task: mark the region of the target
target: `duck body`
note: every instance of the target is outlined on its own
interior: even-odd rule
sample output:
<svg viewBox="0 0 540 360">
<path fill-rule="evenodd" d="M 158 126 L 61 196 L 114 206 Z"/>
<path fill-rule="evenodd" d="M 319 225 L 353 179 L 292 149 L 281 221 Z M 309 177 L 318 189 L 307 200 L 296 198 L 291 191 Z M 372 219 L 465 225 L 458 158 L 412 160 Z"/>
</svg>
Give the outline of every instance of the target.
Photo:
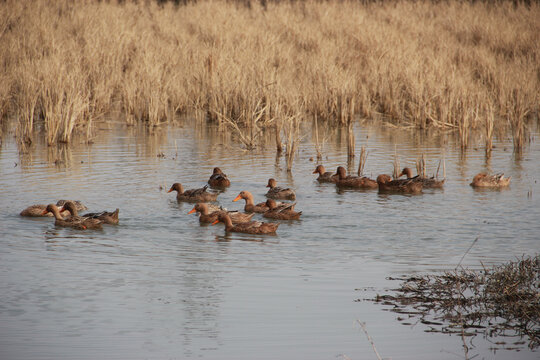
<svg viewBox="0 0 540 360">
<path fill-rule="evenodd" d="M 47 205 L 37 204 L 39 205 L 32 205 L 23 210 L 20 214 L 20 216 L 29 217 L 52 217 L 54 216 L 52 212 L 47 212 L 44 216 L 44 211 L 47 207 Z M 82 211 L 87 209 L 87 207 L 83 205 L 80 201 L 71 201 L 76 205 L 78 210 Z M 66 202 L 71 200 L 59 200 L 56 204 L 57 207 L 62 207 Z M 69 212 L 67 210 L 60 213 L 61 216 L 64 217 L 69 215 Z"/>
<path fill-rule="evenodd" d="M 209 202 L 216 201 L 218 194 L 216 193 L 207 192 L 208 185 L 206 185 L 202 188 L 186 190 L 184 192 L 183 186 L 179 183 L 174 183 L 168 191 L 168 193 L 173 191 L 177 191 L 177 201 L 198 202 Z"/>
<path fill-rule="evenodd" d="M 106 224 L 117 225 L 119 222 L 119 209 L 117 208 L 114 212 L 110 212 L 106 211 L 95 213 L 87 213 L 82 215 L 83 217 L 87 217 L 96 219 L 100 220 L 104 223 Z"/>
<path fill-rule="evenodd" d="M 500 188 L 509 186 L 511 177 L 505 178 L 503 173 L 499 174 L 491 175 L 484 173 L 480 173 L 475 176 L 469 186 L 480 188 Z"/>
<path fill-rule="evenodd" d="M 268 180 L 268 183 L 266 187 L 270 188 L 266 194 L 265 196 L 272 199 L 274 199 L 295 200 L 296 196 L 293 190 L 289 188 L 283 188 L 275 186 L 277 185 L 277 184 L 275 179 L 272 178 Z"/>
<path fill-rule="evenodd" d="M 211 176 L 208 181 L 208 184 L 213 188 L 222 188 L 229 187 L 230 185 L 230 181 L 227 177 L 227 175 L 222 172 L 220 168 L 216 167 L 213 169 L 213 173 Z"/>
<path fill-rule="evenodd" d="M 313 173 L 314 174 L 319 174 L 318 178 L 316 179 L 318 182 L 325 183 L 335 183 L 338 179 L 338 175 L 331 172 L 326 172 L 324 166 L 322 165 L 318 165 Z"/>
<path fill-rule="evenodd" d="M 415 181 L 407 179 L 395 180 L 391 180 L 391 176 L 384 174 L 377 176 L 377 181 L 379 189 L 379 192 L 388 192 L 405 193 L 409 193 L 413 194 L 422 192 L 423 184 L 422 182 Z"/>
<path fill-rule="evenodd" d="M 48 204 L 44 212 L 51 212 L 55 218 L 55 225 L 61 227 L 70 227 L 81 230 L 90 229 L 101 229 L 101 221 L 96 219 L 85 218 L 78 216 L 69 216 L 65 219 L 60 215 L 61 211 L 55 204 Z"/>
<path fill-rule="evenodd" d="M 406 178 L 413 181 L 422 182 L 423 188 L 443 188 L 445 181 L 445 179 L 441 180 L 438 180 L 433 177 L 429 178 L 423 177 L 419 175 L 413 177 L 412 174 L 412 169 L 405 167 L 399 175 L 398 178 L 404 175 L 408 177 Z"/>
<path fill-rule="evenodd" d="M 337 177 L 336 184 L 338 187 L 343 188 L 369 189 L 376 189 L 378 186 L 377 182 L 367 177 L 349 176 L 346 175 L 346 171 L 344 167 L 340 166 L 337 169 L 335 176 Z"/>
<path fill-rule="evenodd" d="M 268 199 L 266 203 L 269 209 L 269 210 L 264 213 L 263 217 L 282 220 L 298 220 L 302 214 L 302 212 L 297 212 L 293 210 L 295 204 L 285 204 L 279 207 L 273 199 Z"/>
<path fill-rule="evenodd" d="M 236 224 L 250 221 L 254 214 L 254 213 L 249 214 L 236 211 L 228 211 L 224 210 L 214 211 L 210 212 L 207 203 L 199 203 L 194 206 L 194 208 L 187 213 L 190 214 L 196 211 L 200 214 L 199 219 L 199 223 L 214 223 L 218 218 L 219 214 L 225 213 L 228 214 L 231 219 L 233 224 Z"/>
<path fill-rule="evenodd" d="M 253 199 L 253 195 L 248 191 L 241 191 L 237 197 L 232 201 L 235 202 L 239 200 L 244 199 L 245 201 L 244 211 L 248 213 L 263 213 L 269 210 L 269 208 L 266 204 L 266 202 L 255 204 Z M 283 204 L 284 203 L 278 202 L 277 203 L 278 206 Z"/>
<path fill-rule="evenodd" d="M 218 219 L 212 223 L 222 222 L 225 224 L 225 228 L 226 232 L 236 232 L 254 234 L 275 234 L 277 229 L 279 225 L 278 223 L 269 223 L 257 221 L 251 221 L 237 224 L 233 224 L 231 219 L 229 215 L 225 213 L 218 214 Z"/>
</svg>

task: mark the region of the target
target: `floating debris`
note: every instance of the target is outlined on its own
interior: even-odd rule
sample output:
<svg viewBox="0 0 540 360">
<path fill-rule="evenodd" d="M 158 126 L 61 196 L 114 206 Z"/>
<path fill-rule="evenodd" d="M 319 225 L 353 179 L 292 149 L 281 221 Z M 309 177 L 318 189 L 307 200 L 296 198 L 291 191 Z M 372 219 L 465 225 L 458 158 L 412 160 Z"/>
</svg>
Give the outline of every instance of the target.
<svg viewBox="0 0 540 360">
<path fill-rule="evenodd" d="M 516 337 L 516 341 L 512 343 L 495 344 L 507 349 L 527 343 L 530 349 L 538 349 L 540 341 L 540 255 L 532 257 L 524 257 L 517 261 L 479 271 L 463 269 L 446 272 L 440 275 L 429 275 L 409 277 L 391 278 L 402 282 L 398 289 L 390 290 L 395 293 L 391 295 L 378 295 L 370 301 L 393 307 L 390 310 L 401 315 L 397 318 L 400 322 L 410 324 L 413 319 L 428 326 L 427 332 L 457 334 L 461 336 L 475 336 L 481 334 L 487 337 Z"/>
</svg>

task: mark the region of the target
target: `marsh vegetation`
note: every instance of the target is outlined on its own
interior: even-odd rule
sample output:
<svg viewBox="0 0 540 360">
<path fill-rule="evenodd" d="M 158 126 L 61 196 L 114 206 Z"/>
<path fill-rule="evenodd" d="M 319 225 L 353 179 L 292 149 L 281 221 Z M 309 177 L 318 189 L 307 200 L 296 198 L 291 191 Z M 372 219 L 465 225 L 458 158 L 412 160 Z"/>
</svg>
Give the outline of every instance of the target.
<svg viewBox="0 0 540 360">
<path fill-rule="evenodd" d="M 303 120 L 335 123 L 350 127 L 355 117 L 378 117 L 404 127 L 452 130 L 459 134 L 462 148 L 468 146 L 471 131 L 479 130 L 483 135 L 487 153 L 491 150 L 492 138 L 498 134 L 511 134 L 518 151 L 527 140 L 527 119 L 538 116 L 540 81 L 539 5 L 507 2 L 425 1 L 379 2 L 337 1 L 268 2 L 201 1 L 160 4 L 156 2 L 87 2 L 38 0 L 30 2 L 8 0 L 0 4 L 0 119 L 16 119 L 16 135 L 21 143 L 31 144 L 37 133 L 49 143 L 70 142 L 74 133 L 79 132 L 91 140 L 95 124 L 111 112 L 119 112 L 127 125 L 142 122 L 151 127 L 170 121 L 179 113 L 195 115 L 203 121 L 217 121 L 225 131 L 233 131 L 248 148 L 256 146 L 261 132 L 267 129 L 275 131 L 278 152 L 285 141 L 288 155 L 295 150 L 299 139 L 298 122 Z M 354 155 L 354 139 L 351 134 L 352 151 Z"/>
<path fill-rule="evenodd" d="M 488 338 L 507 337 L 504 341 L 499 340 L 493 345 L 503 348 L 508 348 L 527 343 L 531 349 L 536 349 L 540 344 L 540 257 L 536 255 L 531 257 L 526 257 L 497 266 L 477 271 L 462 268 L 440 274 L 413 276 L 394 280 L 401 280 L 402 282 L 392 295 L 378 295 L 373 301 L 392 307 L 391 311 L 399 314 L 398 320 L 408 325 L 419 321 L 428 326 L 427 331 L 461 335 L 464 339 L 464 346 L 468 347 L 465 338 L 482 334 Z"/>
</svg>

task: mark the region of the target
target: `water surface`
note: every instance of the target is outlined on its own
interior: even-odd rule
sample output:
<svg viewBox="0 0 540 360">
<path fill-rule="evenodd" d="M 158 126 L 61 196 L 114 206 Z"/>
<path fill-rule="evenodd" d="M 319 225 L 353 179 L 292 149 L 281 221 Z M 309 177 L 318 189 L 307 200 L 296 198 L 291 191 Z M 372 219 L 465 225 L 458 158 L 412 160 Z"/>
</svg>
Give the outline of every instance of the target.
<svg viewBox="0 0 540 360">
<path fill-rule="evenodd" d="M 284 157 L 276 157 L 272 139 L 264 139 L 261 148 L 246 152 L 230 135 L 188 121 L 181 126 L 149 131 L 118 126 L 101 129 L 93 143 L 53 148 L 37 143 L 24 155 L 19 154 L 16 144 L 7 136 L 0 151 L 0 287 L 0 359 L 122 359 L 129 358 L 282 359 L 372 359 L 377 358 L 356 320 L 364 322 L 380 353 L 385 358 L 406 359 L 463 358 L 461 337 L 424 332 L 425 325 L 401 326 L 396 315 L 371 302 L 354 300 L 370 298 L 398 285 L 386 277 L 454 269 L 475 238 L 480 238 L 461 263 L 474 269 L 538 253 L 540 228 L 539 145 L 533 140 L 520 157 L 513 154 L 511 139 L 499 139 L 488 162 L 481 146 L 461 153 L 449 135 L 434 135 L 366 125 L 356 128 L 357 148 L 366 144 L 369 154 L 365 172 L 371 176 L 391 172 L 395 151 L 402 165 L 412 166 L 421 153 L 426 154 L 429 173 L 433 173 L 444 156 L 447 181 L 444 191 L 432 190 L 416 196 L 385 195 L 372 191 L 337 191 L 334 185 L 315 182 L 315 150 L 309 130 L 303 140 L 291 174 L 287 172 Z M 275 177 L 280 185 L 296 189 L 298 210 L 303 210 L 302 221 L 282 222 L 275 237 L 224 233 L 223 225 L 200 226 L 196 216 L 187 214 L 193 204 L 177 203 L 174 195 L 165 192 L 173 182 L 181 182 L 187 188 L 202 187 L 217 165 L 231 178 L 232 186 L 218 197 L 220 205 L 239 210 L 244 204 L 231 202 L 242 189 L 252 191 L 256 201 L 263 201 L 268 177 Z M 51 218 L 27 219 L 17 214 L 29 204 L 54 202 L 62 197 L 81 200 L 93 211 L 120 208 L 120 226 L 108 226 L 100 231 L 80 231 L 55 227 Z M 537 359 L 537 354 L 522 345 L 517 352 L 493 343 L 502 340 L 510 345 L 519 339 L 486 339 L 475 337 L 468 355 L 483 358 Z M 335 129 L 324 134 L 323 163 L 330 170 L 347 163 L 345 134 Z M 511 188 L 501 191 L 476 191 L 468 185 L 475 174 L 484 170 L 512 175 Z"/>
</svg>

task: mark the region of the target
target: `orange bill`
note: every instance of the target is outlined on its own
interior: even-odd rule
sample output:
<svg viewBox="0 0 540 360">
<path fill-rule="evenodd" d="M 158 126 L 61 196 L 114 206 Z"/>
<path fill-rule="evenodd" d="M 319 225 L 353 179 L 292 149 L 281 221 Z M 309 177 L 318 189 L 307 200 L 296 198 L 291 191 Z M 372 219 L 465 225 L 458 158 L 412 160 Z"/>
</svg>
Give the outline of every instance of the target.
<svg viewBox="0 0 540 360">
<path fill-rule="evenodd" d="M 188 212 L 188 214 L 190 214 L 196 211 L 195 206 L 193 209 Z"/>
<path fill-rule="evenodd" d="M 219 221 L 219 219 L 215 221 L 211 224 L 213 225 L 217 224 Z"/>
<path fill-rule="evenodd" d="M 241 195 L 240 194 L 232 201 L 235 202 L 241 199 Z"/>
</svg>

